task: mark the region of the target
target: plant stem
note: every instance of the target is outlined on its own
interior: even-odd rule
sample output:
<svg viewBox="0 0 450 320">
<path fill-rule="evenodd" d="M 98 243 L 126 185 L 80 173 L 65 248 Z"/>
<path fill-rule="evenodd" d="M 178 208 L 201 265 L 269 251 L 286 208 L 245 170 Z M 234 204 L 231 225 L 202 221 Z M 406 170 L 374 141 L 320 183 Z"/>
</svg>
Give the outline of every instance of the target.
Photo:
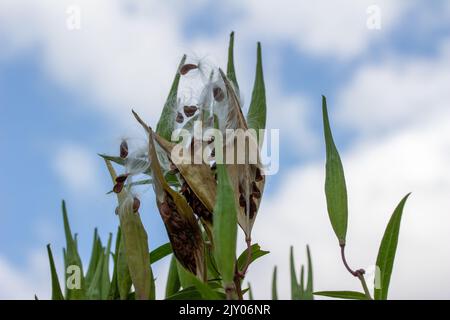
<svg viewBox="0 0 450 320">
<path fill-rule="evenodd" d="M 365 271 L 364 269 L 352 270 L 350 266 L 348 265 L 345 254 L 345 244 L 340 244 L 341 250 L 341 255 L 343 263 L 348 272 L 359 279 L 363 288 L 364 292 L 366 296 L 369 300 L 373 300 L 368 289 L 367 284 L 364 277 Z"/>
</svg>

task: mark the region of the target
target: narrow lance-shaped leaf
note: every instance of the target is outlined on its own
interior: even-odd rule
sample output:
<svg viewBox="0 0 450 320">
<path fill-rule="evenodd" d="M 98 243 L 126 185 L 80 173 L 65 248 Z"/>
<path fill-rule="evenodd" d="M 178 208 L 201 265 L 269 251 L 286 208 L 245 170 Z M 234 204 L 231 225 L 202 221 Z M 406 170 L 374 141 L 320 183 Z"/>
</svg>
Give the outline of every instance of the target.
<svg viewBox="0 0 450 320">
<path fill-rule="evenodd" d="M 119 291 L 117 275 L 118 271 L 118 255 L 121 238 L 120 232 L 121 233 L 120 227 L 119 225 L 116 235 L 115 247 L 113 257 L 113 273 L 111 281 L 110 289 L 108 295 L 108 299 L 111 300 L 115 300 L 119 298 L 120 298 Z"/>
<path fill-rule="evenodd" d="M 305 300 L 305 294 L 304 277 L 304 265 L 301 265 L 300 274 L 300 282 L 299 286 L 300 298 L 301 300 Z"/>
<path fill-rule="evenodd" d="M 294 300 L 300 300 L 301 296 L 301 295 L 295 269 L 295 264 L 293 251 L 293 247 L 291 245 L 290 250 L 290 267 L 291 287 L 291 299 Z"/>
<path fill-rule="evenodd" d="M 52 288 L 52 300 L 64 300 L 64 298 L 60 285 L 57 273 L 55 266 L 53 257 L 52 252 L 49 244 L 48 243 L 47 248 L 48 255 L 49 261 L 51 274 Z"/>
<path fill-rule="evenodd" d="M 228 52 L 227 74 L 227 76 L 232 82 L 235 88 L 235 90 L 239 95 L 239 88 L 236 76 L 235 68 L 234 63 L 234 32 L 231 32 L 230 36 Z"/>
<path fill-rule="evenodd" d="M 308 266 L 307 273 L 308 271 L 307 279 L 307 283 L 305 292 L 307 300 L 308 299 L 313 299 L 313 273 L 312 260 L 309 246 L 307 246 L 307 254 Z"/>
<path fill-rule="evenodd" d="M 167 256 L 172 253 L 172 248 L 170 243 L 166 243 L 162 245 L 150 252 L 150 260 L 152 264 Z"/>
<path fill-rule="evenodd" d="M 171 141 L 172 132 L 174 131 L 175 115 L 177 100 L 178 88 L 180 77 L 179 69 L 184 65 L 186 58 L 186 54 L 182 58 L 173 82 L 168 96 L 156 128 L 156 132 L 166 140 Z"/>
<path fill-rule="evenodd" d="M 257 48 L 257 59 L 255 79 L 253 89 L 252 96 L 249 108 L 247 115 L 248 128 L 256 130 L 259 145 L 261 146 L 263 142 L 263 136 L 259 136 L 260 132 L 258 131 L 261 129 L 265 129 L 266 125 L 266 97 L 264 80 L 263 71 L 262 60 L 261 45 L 258 41 Z"/>
<path fill-rule="evenodd" d="M 95 272 L 96 268 L 99 258 L 99 252 L 101 248 L 98 247 L 98 231 L 95 227 L 91 255 L 87 273 L 85 278 L 86 284 L 89 288 L 90 283 Z"/>
<path fill-rule="evenodd" d="M 398 241 L 401 220 L 405 204 L 410 194 L 407 194 L 400 202 L 394 211 L 386 228 L 378 253 L 376 265 L 379 270 L 378 275 L 379 273 L 380 278 L 378 282 L 381 287 L 379 288 L 375 288 L 375 293 L 374 295 L 376 300 L 383 300 L 387 299 L 389 286 L 395 258 Z"/>
<path fill-rule="evenodd" d="M 333 139 L 328 116 L 326 98 L 322 95 L 322 102 L 323 120 L 326 149 L 326 168 L 325 191 L 326 196 L 328 213 L 332 226 L 341 246 L 345 245 L 347 226 L 348 212 L 347 197 L 347 193 L 344 172 L 341 160 Z"/>
<path fill-rule="evenodd" d="M 251 285 L 252 284 L 248 283 L 248 288 L 249 300 L 254 300 L 253 294 L 252 290 Z"/>
<path fill-rule="evenodd" d="M 102 247 L 100 258 L 97 264 L 97 266 L 91 282 L 86 294 L 88 299 L 93 300 L 100 300 L 101 298 L 101 293 L 102 275 L 104 259 L 104 253 L 105 249 L 103 248 Z"/>
<path fill-rule="evenodd" d="M 278 300 L 277 287 L 277 267 L 275 266 L 273 271 L 272 282 L 272 300 Z"/>
<path fill-rule="evenodd" d="M 224 283 L 225 288 L 229 288 L 233 286 L 233 282 L 235 267 L 236 244 L 237 238 L 237 215 L 235 197 L 234 191 L 229 179 L 225 165 L 217 163 L 217 169 L 216 169 L 218 185 L 217 186 L 217 194 L 213 217 L 213 228 L 215 248 L 215 258 Z M 217 153 L 221 153 L 221 148 L 217 148 Z"/>
<path fill-rule="evenodd" d="M 108 297 L 109 292 L 111 283 L 110 281 L 109 270 L 109 263 L 111 251 L 112 234 L 110 232 L 109 236 L 106 249 L 104 253 L 104 259 L 102 268 L 101 281 L 101 299 L 105 301 Z"/>
<path fill-rule="evenodd" d="M 177 266 L 177 262 L 175 256 L 172 255 L 168 274 L 166 284 L 165 297 L 167 298 L 173 295 L 179 291 L 180 287 L 180 281 L 178 275 Z"/>
<path fill-rule="evenodd" d="M 77 248 L 77 246 L 72 235 L 68 218 L 66 206 L 65 201 L 62 201 L 62 209 L 67 250 L 66 251 L 66 268 L 65 272 L 66 276 L 67 298 L 67 299 L 72 300 L 85 299 L 85 283 L 83 271 L 82 264 Z M 70 282 L 70 286 L 67 286 L 68 282 Z M 72 272 L 69 275 L 68 271 Z"/>
<path fill-rule="evenodd" d="M 191 273 L 186 271 L 186 275 L 191 279 L 189 279 L 193 284 L 199 292 L 202 298 L 202 299 L 209 300 L 219 300 L 221 299 L 218 293 L 208 286 L 208 284 L 201 281 Z M 182 266 L 179 267 L 183 268 Z"/>
<path fill-rule="evenodd" d="M 345 299 L 356 300 L 367 300 L 367 296 L 364 293 L 352 291 L 322 291 L 318 292 L 314 292 L 313 295 L 323 296 L 327 297 Z"/>
</svg>

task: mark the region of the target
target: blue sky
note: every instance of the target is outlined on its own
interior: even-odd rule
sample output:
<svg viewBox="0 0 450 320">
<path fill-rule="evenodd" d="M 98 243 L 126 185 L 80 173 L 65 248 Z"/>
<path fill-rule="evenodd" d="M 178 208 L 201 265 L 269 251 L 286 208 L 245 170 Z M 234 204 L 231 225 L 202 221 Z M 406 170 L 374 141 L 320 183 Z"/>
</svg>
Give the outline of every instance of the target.
<svg viewBox="0 0 450 320">
<path fill-rule="evenodd" d="M 269 113 L 268 126 L 280 130 L 280 172 L 270 178 L 255 233 L 258 242 L 273 252 L 264 267 L 255 267 L 255 281 L 276 263 L 285 268 L 289 244 L 295 244 L 299 259 L 303 259 L 303 247 L 310 242 L 315 257 L 317 285 L 321 289 L 351 289 L 352 279 L 347 277 L 336 257 L 338 253 L 323 205 L 323 149 L 321 128 L 320 95 L 325 94 L 328 98 L 335 134 L 349 179 L 351 219 L 349 237 L 356 242 L 349 249 L 357 263 L 367 266 L 375 259 L 378 242 L 390 212 L 403 195 L 410 191 L 419 193 L 407 208 L 414 212 L 403 225 L 403 241 L 417 245 L 416 249 L 434 247 L 421 257 L 412 257 L 415 251 L 400 242 L 397 281 L 393 280 L 393 298 L 425 297 L 449 298 L 450 288 L 433 291 L 434 281 L 421 291 L 414 288 L 407 277 L 418 277 L 428 269 L 423 259 L 440 261 L 443 270 L 450 265 L 450 253 L 435 244 L 447 241 L 450 220 L 445 214 L 450 206 L 446 198 L 450 189 L 448 166 L 450 161 L 448 92 L 450 45 L 450 6 L 444 1 L 427 2 L 423 1 L 338 1 L 332 2 L 281 1 L 274 5 L 266 1 L 242 3 L 233 1 L 214 4 L 199 0 L 187 5 L 180 2 L 133 4 L 129 1 L 62 1 L 56 5 L 48 1 L 7 1 L 0 3 L 0 47 L 5 48 L 0 55 L 0 145 L 3 150 L 0 191 L 0 298 L 32 298 L 35 292 L 45 297 L 49 291 L 45 245 L 50 242 L 59 259 L 64 242 L 60 209 L 61 198 L 67 201 L 73 231 L 79 233 L 80 249 L 85 260 L 89 255 L 93 229 L 98 227 L 103 238 L 117 227 L 114 196 L 105 195 L 111 184 L 98 152 L 115 153 L 121 137 L 143 137 L 129 112 L 133 107 L 155 125 L 180 56 L 184 53 L 208 58 L 224 67 L 229 31 L 236 31 L 235 57 L 239 83 L 248 103 L 254 75 L 256 41 L 262 41 Z M 149 234 L 151 248 L 167 240 L 150 191 L 143 194 L 143 218 Z M 381 30 L 369 30 L 366 25 L 368 7 L 375 4 L 380 10 Z M 80 30 L 68 30 L 66 24 L 71 6 L 81 9 Z M 260 297 L 268 296 L 269 277 L 266 282 L 253 285 L 261 291 Z M 289 296 L 287 277 L 280 290 L 283 297 Z M 435 208 L 434 225 L 424 212 Z M 165 277 L 166 260 L 155 267 Z M 323 288 L 327 284 L 347 288 Z M 409 264 L 418 265 L 414 273 Z"/>
</svg>

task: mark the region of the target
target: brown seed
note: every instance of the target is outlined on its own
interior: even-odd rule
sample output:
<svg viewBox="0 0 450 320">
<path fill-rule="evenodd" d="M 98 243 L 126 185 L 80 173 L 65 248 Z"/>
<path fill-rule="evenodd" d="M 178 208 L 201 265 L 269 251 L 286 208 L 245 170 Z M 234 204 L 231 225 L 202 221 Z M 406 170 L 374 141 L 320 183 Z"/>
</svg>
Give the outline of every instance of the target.
<svg viewBox="0 0 450 320">
<path fill-rule="evenodd" d="M 117 184 L 118 183 L 122 183 L 123 184 L 126 180 L 128 176 L 128 174 L 124 174 L 117 176 L 115 180 Z"/>
<path fill-rule="evenodd" d="M 128 145 L 126 141 L 127 140 L 123 140 L 120 145 L 120 156 L 123 160 L 124 159 L 128 156 Z"/>
<path fill-rule="evenodd" d="M 219 87 L 217 86 L 213 88 L 213 93 L 214 99 L 218 102 L 222 102 L 225 97 L 223 90 Z"/>
<path fill-rule="evenodd" d="M 261 198 L 261 193 L 255 182 L 253 182 L 252 186 L 253 188 L 252 193 L 253 197 L 257 198 L 257 199 Z"/>
<path fill-rule="evenodd" d="M 211 170 L 216 170 L 217 168 L 217 166 L 216 162 L 214 162 L 211 167 Z"/>
<path fill-rule="evenodd" d="M 245 207 L 246 206 L 246 202 L 245 198 L 243 194 L 240 194 L 239 200 L 239 204 L 241 207 Z"/>
<path fill-rule="evenodd" d="M 179 123 L 183 123 L 184 119 L 183 115 L 179 112 L 177 113 L 176 122 Z"/>
<path fill-rule="evenodd" d="M 207 143 L 210 144 L 214 142 L 215 141 L 215 137 L 213 135 L 208 141 Z"/>
<path fill-rule="evenodd" d="M 113 192 L 118 194 L 119 193 L 122 191 L 124 184 L 120 182 L 118 182 L 114 185 L 113 190 Z"/>
<path fill-rule="evenodd" d="M 187 64 L 183 65 L 180 69 L 180 73 L 181 75 L 185 75 L 190 71 L 198 68 L 198 66 L 194 64 Z"/>
<path fill-rule="evenodd" d="M 252 198 L 250 202 L 250 214 L 249 216 L 251 220 L 255 215 L 257 210 L 256 202 L 255 204 L 255 202 L 253 198 Z"/>
<path fill-rule="evenodd" d="M 255 181 L 259 182 L 263 180 L 263 175 L 262 177 L 261 170 L 258 168 L 256 168 L 256 170 Z"/>
<path fill-rule="evenodd" d="M 139 210 L 140 204 L 140 200 L 136 197 L 134 197 L 133 202 L 133 212 L 135 213 Z"/>
<path fill-rule="evenodd" d="M 192 117 L 198 109 L 197 106 L 193 105 L 191 106 L 184 106 L 184 112 L 187 117 Z"/>
<path fill-rule="evenodd" d="M 211 152 L 211 157 L 215 157 L 215 148 L 213 148 Z"/>
</svg>

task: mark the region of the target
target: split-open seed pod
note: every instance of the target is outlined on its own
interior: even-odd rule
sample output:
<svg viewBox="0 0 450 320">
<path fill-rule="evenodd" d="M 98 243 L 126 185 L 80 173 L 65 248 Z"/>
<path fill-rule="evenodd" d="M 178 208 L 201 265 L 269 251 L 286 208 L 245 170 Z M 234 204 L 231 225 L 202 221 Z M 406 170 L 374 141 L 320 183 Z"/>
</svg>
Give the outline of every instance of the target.
<svg viewBox="0 0 450 320">
<path fill-rule="evenodd" d="M 238 213 L 238 221 L 246 236 L 248 241 L 251 237 L 251 232 L 259 207 L 264 189 L 265 179 L 261 169 L 259 149 L 256 137 L 246 130 L 248 130 L 247 123 L 241 109 L 240 101 L 232 85 L 222 70 L 219 69 L 221 77 L 224 83 L 227 97 L 227 103 L 224 107 L 228 109 L 219 113 L 223 115 L 219 120 L 219 127 L 227 129 L 242 130 L 246 135 L 248 143 L 244 143 L 245 148 L 244 153 L 244 159 L 239 159 L 238 152 L 240 147 L 236 139 L 228 139 L 223 147 L 223 152 L 225 159 L 227 171 L 234 188 L 235 194 L 236 204 L 239 204 Z M 256 161 L 250 161 L 251 157 L 256 157 Z M 229 159 L 233 159 L 232 163 L 229 163 Z M 256 153 L 251 156 L 250 152 Z"/>
<path fill-rule="evenodd" d="M 195 274 L 201 279 L 205 279 L 206 275 L 204 263 L 204 246 L 200 228 L 193 211 L 184 197 L 170 187 L 164 178 L 159 162 L 156 151 L 154 134 L 151 128 L 145 125 L 141 119 L 141 124 L 146 126 L 149 136 L 149 158 L 153 179 L 153 185 L 155 190 L 157 206 L 166 228 L 172 247 L 174 253 L 179 262 L 188 270 Z"/>
</svg>

